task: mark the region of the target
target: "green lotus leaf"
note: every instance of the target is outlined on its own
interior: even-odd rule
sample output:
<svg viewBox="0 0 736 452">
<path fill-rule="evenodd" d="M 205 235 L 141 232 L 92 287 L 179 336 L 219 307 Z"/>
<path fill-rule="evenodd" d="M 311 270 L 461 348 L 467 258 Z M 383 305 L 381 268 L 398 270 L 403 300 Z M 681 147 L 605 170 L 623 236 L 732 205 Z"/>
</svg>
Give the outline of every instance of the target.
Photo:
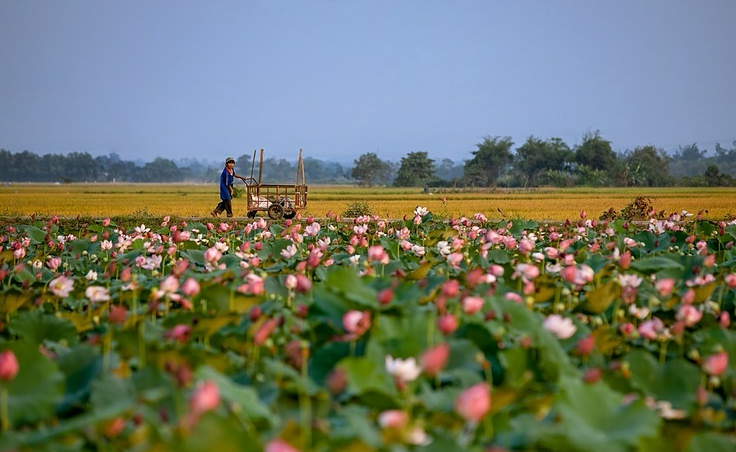
<svg viewBox="0 0 736 452">
<path fill-rule="evenodd" d="M 203 366 L 196 370 L 195 375 L 196 379 L 201 381 L 210 380 L 216 382 L 223 400 L 232 404 L 235 410 L 243 413 L 246 417 L 252 421 L 264 421 L 270 424 L 276 423 L 279 420 L 259 398 L 257 392 L 252 387 L 241 385 L 237 383 L 227 376 L 208 366 Z"/>
<path fill-rule="evenodd" d="M 76 344 L 79 340 L 77 330 L 72 322 L 68 320 L 59 318 L 51 314 L 47 314 L 40 310 L 22 312 L 13 317 L 9 323 L 10 331 L 27 343 L 37 345 L 43 344 L 46 341 L 58 342 L 63 341 L 70 345 Z"/>
<path fill-rule="evenodd" d="M 633 387 L 642 391 L 658 400 L 668 400 L 675 409 L 691 409 L 695 401 L 696 393 L 701 377 L 700 370 L 696 366 L 681 358 L 670 360 L 661 365 L 652 354 L 643 350 L 636 350 L 625 356 L 625 361 L 629 363 L 631 374 L 630 380 Z"/>
<path fill-rule="evenodd" d="M 12 381 L 7 384 L 8 400 L 8 412 L 12 423 L 34 423 L 49 418 L 53 413 L 54 406 L 60 401 L 63 395 L 64 377 L 58 368 L 57 364 L 39 352 L 35 343 L 0 343 L 0 351 L 11 350 L 15 355 L 19 365 L 19 372 Z"/>
<path fill-rule="evenodd" d="M 649 257 L 634 261 L 631 265 L 631 269 L 644 273 L 653 273 L 665 270 L 680 270 L 684 269 L 684 265 L 678 261 L 676 257 L 671 258 L 663 256 L 655 256 L 653 257 Z"/>
<path fill-rule="evenodd" d="M 661 420 L 659 415 L 645 406 L 642 401 L 636 401 L 627 405 L 623 404 L 623 396 L 601 382 L 591 385 L 584 384 L 579 380 L 564 377 L 561 381 L 562 392 L 553 407 L 556 421 L 551 424 L 542 424 L 537 432 L 532 433 L 542 447 L 552 451 L 566 452 L 573 451 L 585 452 L 593 450 L 600 452 L 627 452 L 636 448 L 642 438 L 658 436 Z"/>
</svg>

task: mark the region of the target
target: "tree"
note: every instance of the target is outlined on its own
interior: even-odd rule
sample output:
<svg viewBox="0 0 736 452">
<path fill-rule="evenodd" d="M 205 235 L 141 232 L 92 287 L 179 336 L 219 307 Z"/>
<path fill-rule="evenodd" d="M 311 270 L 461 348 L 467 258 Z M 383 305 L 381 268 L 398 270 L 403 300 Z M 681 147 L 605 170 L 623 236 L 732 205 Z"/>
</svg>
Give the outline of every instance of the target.
<svg viewBox="0 0 736 452">
<path fill-rule="evenodd" d="M 546 141 L 530 136 L 525 143 L 516 150 L 515 168 L 525 177 L 524 186 L 531 185 L 537 185 L 539 177 L 549 171 L 563 171 L 567 165 L 573 158 L 573 154 L 568 145 L 561 138 L 553 138 Z"/>
<path fill-rule="evenodd" d="M 435 173 L 437 177 L 446 181 L 451 181 L 459 178 L 463 176 L 464 163 L 462 162 L 457 164 L 452 160 L 448 158 L 444 158 L 437 167 L 436 165 Z"/>
<path fill-rule="evenodd" d="M 246 153 L 236 158 L 235 168 L 235 172 L 239 175 L 248 178 L 251 176 L 251 169 L 254 173 L 254 178 L 257 178 L 257 172 L 258 170 L 257 165 L 252 166 L 253 160 L 252 155 Z"/>
<path fill-rule="evenodd" d="M 663 150 L 650 145 L 638 147 L 626 157 L 626 164 L 632 169 L 631 174 L 640 173 L 640 179 L 635 183 L 630 185 L 662 186 L 670 184 L 669 167 L 670 159 Z"/>
<path fill-rule="evenodd" d="M 407 187 L 412 186 L 422 186 L 434 178 L 434 160 L 428 158 L 427 152 L 412 152 L 402 159 L 394 185 Z"/>
<path fill-rule="evenodd" d="M 696 143 L 692 143 L 692 144 L 684 146 L 679 146 L 679 150 L 675 154 L 675 158 L 681 160 L 689 161 L 693 161 L 702 159 L 705 155 L 705 151 L 700 151 Z"/>
<path fill-rule="evenodd" d="M 582 145 L 578 146 L 575 152 L 575 159 L 578 164 L 587 166 L 594 170 L 607 170 L 612 168 L 617 159 L 617 155 L 612 149 L 610 141 L 604 140 L 600 135 L 600 131 L 592 133 L 588 133 L 584 136 Z"/>
<path fill-rule="evenodd" d="M 496 137 L 492 138 L 485 136 L 483 142 L 477 144 L 477 150 L 473 152 L 474 158 L 466 162 L 464 169 L 465 178 L 471 183 L 483 186 L 494 186 L 501 172 L 512 160 L 511 148 L 513 143 L 510 137 Z"/>
<path fill-rule="evenodd" d="M 390 176 L 391 167 L 388 163 L 383 161 L 374 153 L 365 153 L 355 160 L 354 161 L 355 165 L 351 173 L 352 177 L 357 180 L 359 185 L 371 187 L 379 180 L 386 179 Z"/>
</svg>

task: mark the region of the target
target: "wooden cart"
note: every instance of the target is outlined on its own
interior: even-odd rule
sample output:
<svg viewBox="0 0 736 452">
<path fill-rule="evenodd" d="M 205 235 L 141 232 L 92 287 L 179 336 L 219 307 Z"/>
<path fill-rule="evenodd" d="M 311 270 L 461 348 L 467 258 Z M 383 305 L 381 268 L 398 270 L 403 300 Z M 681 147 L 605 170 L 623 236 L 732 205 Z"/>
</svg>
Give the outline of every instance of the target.
<svg viewBox="0 0 736 452">
<path fill-rule="evenodd" d="M 254 177 L 254 169 L 256 152 L 254 151 L 250 178 L 244 180 L 246 185 L 247 215 L 251 219 L 260 211 L 266 211 L 269 217 L 274 220 L 283 218 L 290 219 L 296 216 L 297 211 L 306 209 L 308 189 L 305 180 L 304 162 L 302 156 L 302 149 L 300 149 L 295 184 L 262 184 L 262 178 L 264 155 L 265 150 L 261 149 L 258 176 L 258 181 Z"/>
</svg>

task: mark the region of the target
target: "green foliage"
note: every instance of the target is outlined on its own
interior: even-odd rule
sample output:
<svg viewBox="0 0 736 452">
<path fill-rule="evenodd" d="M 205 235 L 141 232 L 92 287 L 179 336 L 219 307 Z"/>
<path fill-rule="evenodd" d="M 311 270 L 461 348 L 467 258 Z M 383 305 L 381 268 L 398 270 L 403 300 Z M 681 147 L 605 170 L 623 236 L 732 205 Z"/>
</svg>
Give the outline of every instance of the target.
<svg viewBox="0 0 736 452">
<path fill-rule="evenodd" d="M 524 144 L 517 149 L 514 164 L 515 167 L 525 178 L 524 186 L 536 186 L 539 182 L 540 177 L 546 172 L 555 171 L 559 172 L 565 170 L 567 166 L 573 159 L 573 153 L 565 142 L 559 138 L 552 138 L 546 141 L 530 136 Z"/>
<path fill-rule="evenodd" d="M 396 178 L 393 185 L 400 186 L 420 186 L 430 181 L 434 176 L 434 160 L 428 158 L 427 152 L 410 152 L 406 157 L 402 158 L 400 167 Z"/>
<path fill-rule="evenodd" d="M 359 185 L 370 187 L 377 183 L 386 181 L 390 176 L 391 167 L 388 163 L 383 161 L 374 153 L 365 153 L 354 161 L 355 165 L 351 173 L 352 177 L 357 180 Z"/>
<path fill-rule="evenodd" d="M 353 218 L 365 215 L 371 215 L 372 211 L 371 207 L 368 202 L 362 201 L 357 201 L 347 205 L 346 209 L 342 213 L 342 217 Z"/>
<path fill-rule="evenodd" d="M 495 186 L 498 177 L 505 168 L 512 160 L 511 148 L 513 143 L 510 137 L 493 137 L 485 136 L 483 142 L 477 144 L 477 150 L 473 152 L 474 158 L 466 162 L 464 174 L 466 181 L 471 184 L 482 186 Z"/>
<path fill-rule="evenodd" d="M 616 154 L 612 149 L 611 142 L 603 139 L 600 135 L 600 130 L 593 133 L 587 133 L 583 139 L 583 143 L 575 149 L 575 158 L 578 165 L 584 165 L 594 170 L 600 170 L 604 171 L 613 166 L 617 159 Z"/>
</svg>

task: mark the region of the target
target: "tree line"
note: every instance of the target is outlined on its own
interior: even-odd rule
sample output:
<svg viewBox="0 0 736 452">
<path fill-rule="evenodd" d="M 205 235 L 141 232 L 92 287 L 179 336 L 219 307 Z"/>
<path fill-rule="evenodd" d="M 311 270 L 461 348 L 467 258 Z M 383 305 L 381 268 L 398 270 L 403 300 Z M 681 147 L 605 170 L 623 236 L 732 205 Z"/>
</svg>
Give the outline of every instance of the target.
<svg viewBox="0 0 736 452">
<path fill-rule="evenodd" d="M 57 182 L 61 183 L 82 182 L 217 182 L 224 165 L 203 164 L 199 161 L 191 161 L 184 164 L 160 157 L 141 165 L 122 159 L 116 153 L 95 157 L 87 153 L 74 152 L 67 154 L 52 154 L 40 155 L 27 151 L 15 153 L 5 149 L 0 149 L 0 182 Z M 307 182 L 324 183 L 353 183 L 348 171 L 339 164 L 308 157 L 304 161 Z M 264 161 L 262 179 L 264 183 L 294 183 L 296 176 L 296 164 L 283 159 L 269 158 Z M 251 172 L 251 155 L 242 155 L 236 159 L 236 173 L 249 177 Z M 258 179 L 258 163 L 255 164 L 254 175 Z"/>
<path fill-rule="evenodd" d="M 624 187 L 647 186 L 736 186 L 736 139 L 730 149 L 717 143 L 713 154 L 709 155 L 695 143 L 681 147 L 670 157 L 662 148 L 648 145 L 618 153 L 613 150 L 611 141 L 605 140 L 597 131 L 585 135 L 579 145 L 570 146 L 559 138 L 542 139 L 532 136 L 515 148 L 511 137 L 485 137 L 471 153 L 472 157 L 459 163 L 447 158 L 437 162 L 425 152 L 410 152 L 398 162 L 380 159 L 376 153 L 367 152 L 355 159 L 352 167 L 310 157 L 304 158 L 307 183 L 342 184 L 447 187 L 619 186 Z M 144 164 L 123 160 L 116 153 L 95 157 L 87 153 L 52 154 L 40 155 L 27 151 L 15 153 L 0 148 L 0 182 L 216 182 L 223 166 L 193 161 L 178 162 L 160 157 Z M 297 163 L 272 157 L 264 161 L 262 179 L 263 183 L 291 183 L 296 180 Z M 253 166 L 252 155 L 244 154 L 236 158 L 236 170 L 240 175 L 258 177 L 258 161 Z"/>
<path fill-rule="evenodd" d="M 731 150 L 716 144 L 715 155 L 709 156 L 694 143 L 680 148 L 671 157 L 662 149 L 649 144 L 619 153 L 614 151 L 610 141 L 603 139 L 597 131 L 585 135 L 581 144 L 572 147 L 559 138 L 542 139 L 532 136 L 515 149 L 511 137 L 485 137 L 469 159 L 459 165 L 447 159 L 436 165 L 426 152 L 411 152 L 402 158 L 394 176 L 391 162 L 383 161 L 374 153 L 366 153 L 356 159 L 351 174 L 361 185 L 392 184 L 396 186 L 463 187 L 522 187 L 553 186 L 559 187 L 586 186 L 654 187 L 659 186 L 736 186 L 736 139 Z"/>
</svg>

